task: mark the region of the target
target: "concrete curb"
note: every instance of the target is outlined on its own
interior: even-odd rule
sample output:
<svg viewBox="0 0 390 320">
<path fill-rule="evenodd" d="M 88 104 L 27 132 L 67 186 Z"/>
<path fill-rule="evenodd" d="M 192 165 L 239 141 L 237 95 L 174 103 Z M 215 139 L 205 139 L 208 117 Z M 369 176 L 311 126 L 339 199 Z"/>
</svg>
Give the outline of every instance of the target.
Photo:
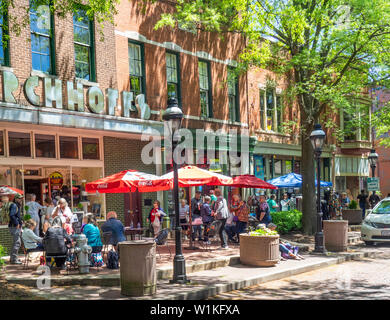
<svg viewBox="0 0 390 320">
<path fill-rule="evenodd" d="M 256 285 L 267 282 L 277 280 L 291 276 L 315 270 L 352 260 L 359 259 L 365 257 L 374 257 L 381 252 L 375 251 L 366 251 L 368 252 L 346 253 L 338 254 L 338 257 L 330 258 L 328 261 L 316 262 L 312 264 L 301 267 L 296 267 L 292 269 L 272 273 L 238 281 L 234 281 L 224 284 L 219 284 L 214 286 L 206 287 L 191 292 L 179 293 L 166 296 L 164 299 L 169 300 L 203 300 L 216 295 L 234 290 L 242 289 L 243 288 Z"/>
<path fill-rule="evenodd" d="M 104 287 L 111 286 L 120 286 L 120 274 L 104 275 L 96 275 L 86 274 L 88 275 L 56 276 L 51 278 L 51 286 L 69 286 L 73 285 L 88 286 L 100 286 Z M 240 263 L 239 255 L 234 255 L 230 256 L 227 256 L 186 264 L 186 273 L 189 274 L 200 271 L 209 270 L 234 265 Z M 5 280 L 10 283 L 14 283 L 31 287 L 36 287 L 37 281 L 40 276 L 38 275 L 33 275 L 28 277 L 23 277 L 5 276 Z M 164 266 L 166 267 L 161 267 L 156 270 L 156 274 L 157 280 L 162 280 L 171 279 L 173 275 L 173 266 Z"/>
</svg>

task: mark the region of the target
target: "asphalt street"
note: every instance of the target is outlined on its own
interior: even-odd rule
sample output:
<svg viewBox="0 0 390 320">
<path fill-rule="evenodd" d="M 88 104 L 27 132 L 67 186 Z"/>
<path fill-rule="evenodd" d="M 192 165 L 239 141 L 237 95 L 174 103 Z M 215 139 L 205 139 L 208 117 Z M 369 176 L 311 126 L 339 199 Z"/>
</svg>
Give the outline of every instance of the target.
<svg viewBox="0 0 390 320">
<path fill-rule="evenodd" d="M 278 299 L 287 300 L 293 300 L 297 299 L 302 300 L 308 299 L 319 300 L 345 300 L 368 299 L 390 299 L 390 244 L 383 244 L 372 247 L 384 252 L 373 258 L 363 258 L 357 261 L 351 261 L 317 270 L 286 278 L 239 290 L 233 291 L 210 298 L 210 300 L 218 299 L 239 300 L 259 300 L 257 299 L 272 300 Z"/>
</svg>

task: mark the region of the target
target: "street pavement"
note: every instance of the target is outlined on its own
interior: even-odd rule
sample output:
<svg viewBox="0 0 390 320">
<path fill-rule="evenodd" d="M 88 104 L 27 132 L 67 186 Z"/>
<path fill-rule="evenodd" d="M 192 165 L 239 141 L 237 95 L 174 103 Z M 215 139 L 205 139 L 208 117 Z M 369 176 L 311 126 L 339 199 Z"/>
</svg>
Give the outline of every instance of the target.
<svg viewBox="0 0 390 320">
<path fill-rule="evenodd" d="M 209 300 L 219 299 L 236 300 L 256 300 L 260 299 L 269 300 L 304 300 L 308 299 L 317 300 L 346 300 L 369 299 L 390 299 L 390 244 L 383 244 L 372 247 L 376 250 L 384 252 L 379 254 L 374 258 L 362 258 L 358 260 L 354 260 L 320 269 L 285 278 L 246 288 L 225 293 L 209 298 Z"/>
</svg>

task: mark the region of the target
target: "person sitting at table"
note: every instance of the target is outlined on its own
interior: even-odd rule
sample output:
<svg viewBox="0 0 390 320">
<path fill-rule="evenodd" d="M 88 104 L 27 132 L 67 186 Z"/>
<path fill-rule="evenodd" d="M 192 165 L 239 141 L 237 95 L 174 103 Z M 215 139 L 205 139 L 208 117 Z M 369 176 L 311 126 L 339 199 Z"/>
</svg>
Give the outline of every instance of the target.
<svg viewBox="0 0 390 320">
<path fill-rule="evenodd" d="M 43 239 L 43 244 L 46 252 L 46 256 L 65 256 L 67 253 L 69 247 L 67 246 L 71 245 L 72 241 L 70 237 L 64 228 L 65 223 L 65 217 L 56 217 L 53 221 L 52 226 L 48 228 L 45 235 Z M 65 269 L 65 265 L 66 257 L 62 257 L 60 258 L 54 258 L 57 267 L 60 268 Z"/>
<path fill-rule="evenodd" d="M 43 234 L 47 234 L 46 233 L 48 229 L 51 225 L 53 221 L 52 217 L 51 219 L 51 214 L 50 212 L 46 212 L 44 216 L 42 231 L 43 231 Z"/>
<path fill-rule="evenodd" d="M 53 211 L 52 215 L 52 219 L 58 216 L 61 217 L 65 218 L 65 224 L 65 229 L 69 235 L 73 233 L 73 230 L 71 224 L 71 220 L 73 216 L 73 214 L 69 207 L 67 201 L 63 198 L 58 199 L 58 204 Z M 60 219 L 63 220 L 64 220 L 64 219 Z"/>
<path fill-rule="evenodd" d="M 87 224 L 84 226 L 83 231 L 88 241 L 88 245 L 90 245 L 92 249 L 92 253 L 97 253 L 101 252 L 103 245 L 100 236 L 100 231 L 97 225 L 97 222 L 95 217 L 90 213 L 86 214 L 87 220 Z"/>
<path fill-rule="evenodd" d="M 27 251 L 42 251 L 43 249 L 42 241 L 43 239 L 35 234 L 34 229 L 35 229 L 37 224 L 35 220 L 31 219 L 30 219 L 25 222 L 25 228 L 23 229 L 22 236 L 24 246 Z"/>
<path fill-rule="evenodd" d="M 116 249 L 118 244 L 119 243 L 125 241 L 126 241 L 125 232 L 124 226 L 121 221 L 117 219 L 117 214 L 115 211 L 111 211 L 107 213 L 107 220 L 101 227 L 102 232 L 111 232 L 112 234 L 109 240 L 108 244 L 113 245 Z"/>
</svg>

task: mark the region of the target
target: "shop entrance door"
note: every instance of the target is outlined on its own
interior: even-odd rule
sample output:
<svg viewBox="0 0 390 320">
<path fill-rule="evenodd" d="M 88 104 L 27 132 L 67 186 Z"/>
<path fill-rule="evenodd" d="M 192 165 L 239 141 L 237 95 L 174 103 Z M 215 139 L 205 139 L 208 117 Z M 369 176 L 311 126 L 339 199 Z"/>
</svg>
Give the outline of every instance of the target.
<svg viewBox="0 0 390 320">
<path fill-rule="evenodd" d="M 132 192 L 130 193 L 124 194 L 124 204 L 125 222 L 125 226 L 129 226 L 131 225 L 131 221 L 133 221 L 133 225 L 134 229 L 137 226 L 138 222 L 142 225 L 142 221 L 141 200 L 141 196 L 140 194 L 137 190 L 136 192 Z"/>
<path fill-rule="evenodd" d="M 30 194 L 35 194 L 36 196 L 36 201 L 38 201 L 40 202 L 42 198 L 41 185 L 40 179 L 26 179 L 24 180 L 25 190 L 25 195 Z"/>
</svg>

